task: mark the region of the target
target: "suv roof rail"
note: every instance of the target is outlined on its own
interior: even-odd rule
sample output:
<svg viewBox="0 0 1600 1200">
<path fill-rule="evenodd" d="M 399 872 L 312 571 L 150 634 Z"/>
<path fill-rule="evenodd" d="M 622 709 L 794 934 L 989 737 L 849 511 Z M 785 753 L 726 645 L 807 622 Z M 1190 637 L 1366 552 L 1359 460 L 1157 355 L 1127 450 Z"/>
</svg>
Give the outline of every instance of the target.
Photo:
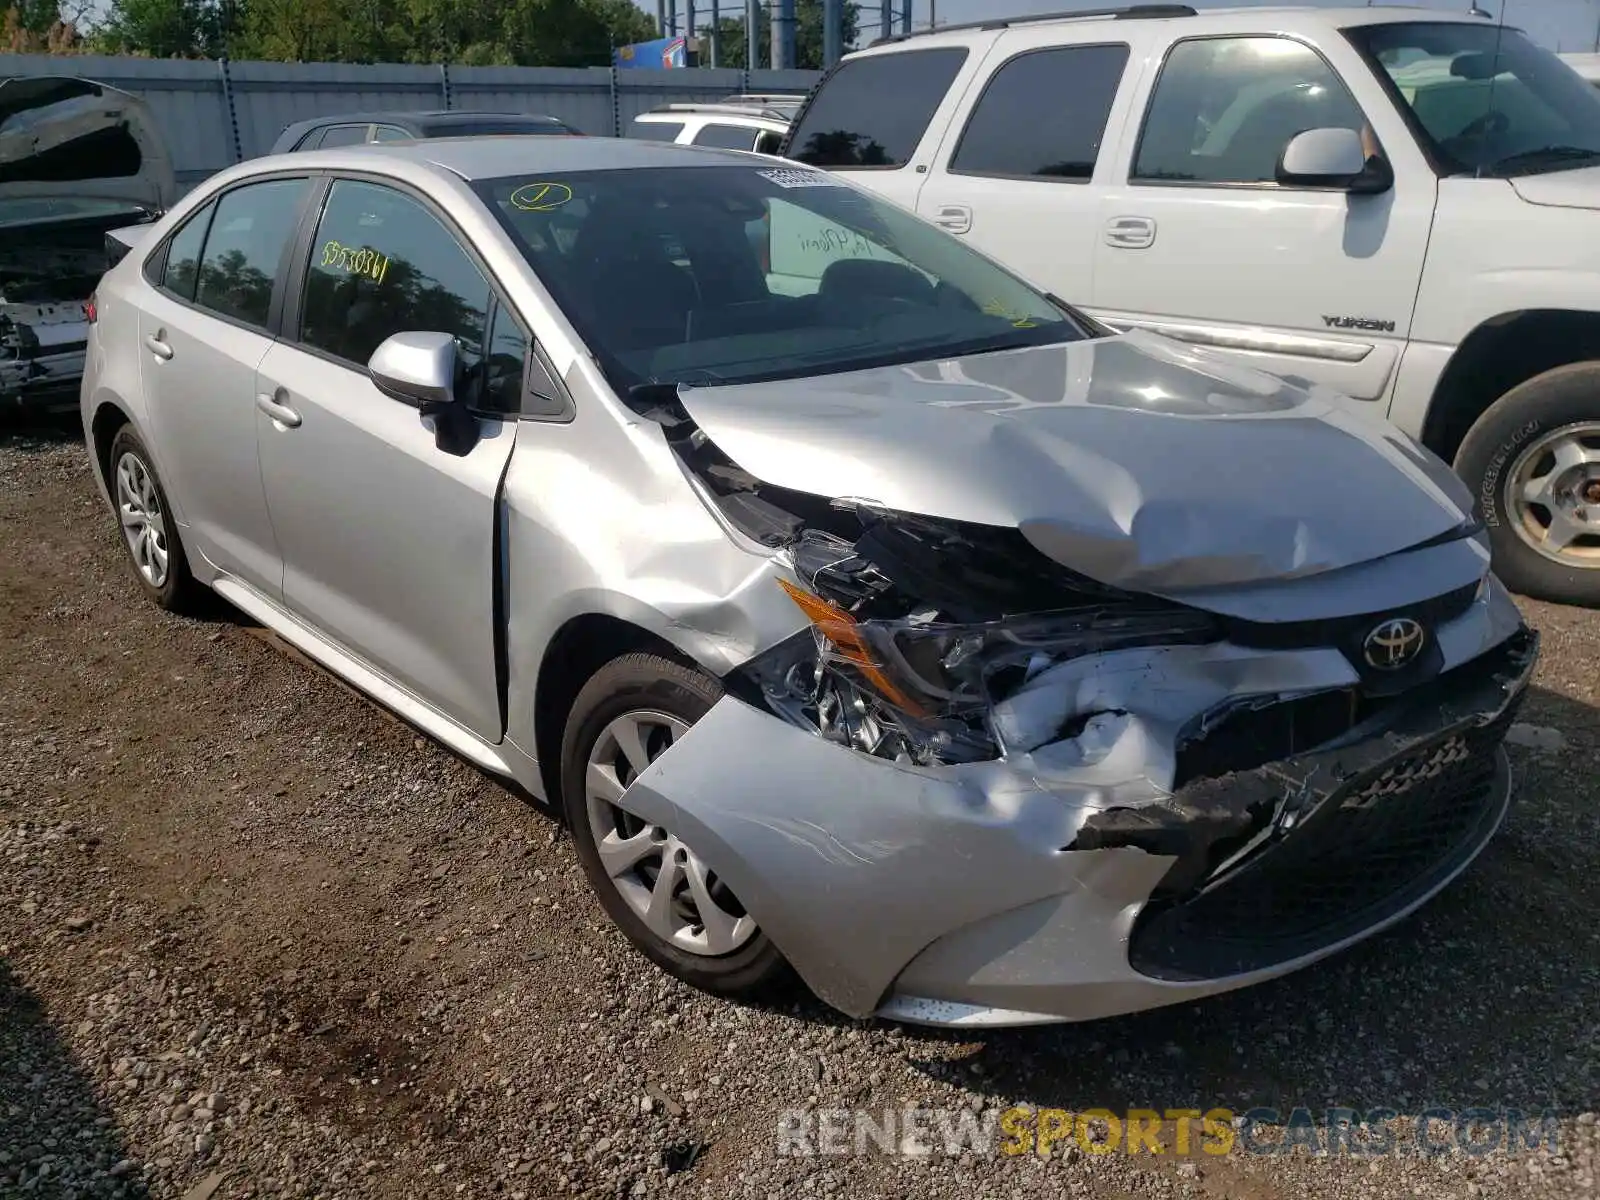
<svg viewBox="0 0 1600 1200">
<path fill-rule="evenodd" d="M 1156 19 L 1197 16 L 1197 10 L 1190 5 L 1153 3 L 1109 8 L 1048 12 L 944 25 L 931 29 L 881 37 L 869 44 L 875 46 L 900 42 L 937 33 L 971 30 L 990 31 L 1018 25 L 1062 20 L 1094 18 L 1129 19 Z"/>
<path fill-rule="evenodd" d="M 727 100 L 717 101 L 675 102 L 658 106 L 641 115 L 655 115 L 669 113 L 703 113 L 747 116 L 782 122 L 788 122 L 794 115 L 793 111 L 786 112 L 764 101 L 753 101 L 743 97 L 734 97 Z M 803 97 L 794 97 L 792 103 L 798 105 Z"/>
</svg>

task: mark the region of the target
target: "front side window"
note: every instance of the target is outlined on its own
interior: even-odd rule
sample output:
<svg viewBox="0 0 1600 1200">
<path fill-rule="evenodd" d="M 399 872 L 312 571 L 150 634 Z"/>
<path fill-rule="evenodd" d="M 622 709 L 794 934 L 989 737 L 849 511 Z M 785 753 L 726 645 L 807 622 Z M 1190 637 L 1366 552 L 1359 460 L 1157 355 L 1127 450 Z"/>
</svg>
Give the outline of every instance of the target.
<svg viewBox="0 0 1600 1200">
<path fill-rule="evenodd" d="M 1391 87 L 1434 164 L 1445 174 L 1513 176 L 1586 166 L 1600 161 L 1600 95 L 1555 55 L 1534 45 L 1516 30 L 1475 23 L 1421 22 L 1354 28 L 1345 33 Z"/>
<path fill-rule="evenodd" d="M 682 382 L 710 384 L 799 377 L 1074 340 L 1090 336 L 1067 310 L 959 241 L 893 205 L 823 172 L 755 160 L 749 166 L 644 168 L 572 173 L 557 181 L 523 178 L 484 181 L 475 186 L 621 391 L 643 383 Z"/>
<path fill-rule="evenodd" d="M 184 300 L 193 301 L 204 242 L 215 204 L 206 204 L 188 219 L 169 241 L 159 283 L 163 289 Z"/>
<path fill-rule="evenodd" d="M 340 179 L 330 189 L 311 249 L 301 315 L 300 341 L 363 369 L 381 342 L 399 332 L 446 332 L 456 338 L 459 387 L 470 387 L 480 364 L 490 298 L 490 285 L 450 231 L 420 202 L 389 187 Z"/>
<path fill-rule="evenodd" d="M 755 140 L 755 131 L 749 128 L 722 124 L 708 123 L 700 128 L 693 137 L 692 144 L 698 146 L 747 151 L 751 150 Z"/>
<path fill-rule="evenodd" d="M 803 111 L 790 139 L 789 157 L 823 168 L 896 168 L 906 164 L 917 149 L 937 109 L 959 73 L 968 53 L 963 47 L 894 52 L 848 60 L 832 74 Z"/>
<path fill-rule="evenodd" d="M 268 322 L 271 300 L 286 245 L 293 235 L 308 184 L 305 179 L 267 181 L 230 190 L 217 201 L 204 248 L 194 300 L 203 308 L 248 324 L 264 328 Z"/>
<path fill-rule="evenodd" d="M 363 124 L 357 125 L 338 125 L 329 127 L 324 130 L 320 140 L 313 143 L 316 148 L 332 148 L 365 143 L 370 126 Z"/>
<path fill-rule="evenodd" d="M 1301 43 L 1280 37 L 1232 37 L 1180 41 L 1169 53 L 1152 93 L 1131 176 L 1134 180 L 1210 184 L 1274 184 L 1277 164 L 1288 142 L 1298 133 L 1314 128 L 1337 127 L 1363 132 L 1367 123 L 1343 83 L 1318 53 Z"/>
<path fill-rule="evenodd" d="M 1024 53 L 1005 63 L 988 82 L 969 120 L 949 168 L 952 173 L 989 176 L 1087 181 L 1091 178 L 1110 111 L 1117 94 L 1129 53 L 1126 44 L 1060 48 Z"/>
</svg>

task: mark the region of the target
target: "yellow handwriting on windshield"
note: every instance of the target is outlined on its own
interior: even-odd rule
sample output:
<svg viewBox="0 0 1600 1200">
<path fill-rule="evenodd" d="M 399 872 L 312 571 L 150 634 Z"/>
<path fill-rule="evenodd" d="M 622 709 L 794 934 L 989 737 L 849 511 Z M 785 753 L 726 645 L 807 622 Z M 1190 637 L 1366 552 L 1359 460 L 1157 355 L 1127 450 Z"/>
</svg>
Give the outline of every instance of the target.
<svg viewBox="0 0 1600 1200">
<path fill-rule="evenodd" d="M 510 194 L 510 203 L 515 209 L 527 212 L 550 212 L 573 199 L 572 189 L 567 185 L 556 182 L 536 182 L 520 186 Z"/>
<path fill-rule="evenodd" d="M 1029 329 L 1038 327 L 1038 321 L 1009 307 L 1001 301 L 994 299 L 981 305 L 981 311 L 987 315 L 993 316 L 1009 320 L 1014 328 L 1021 329 Z"/>
<path fill-rule="evenodd" d="M 337 241 L 331 240 L 323 245 L 321 262 L 322 266 L 370 278 L 380 283 L 384 281 L 391 259 L 370 247 L 357 247 L 343 245 Z"/>
</svg>

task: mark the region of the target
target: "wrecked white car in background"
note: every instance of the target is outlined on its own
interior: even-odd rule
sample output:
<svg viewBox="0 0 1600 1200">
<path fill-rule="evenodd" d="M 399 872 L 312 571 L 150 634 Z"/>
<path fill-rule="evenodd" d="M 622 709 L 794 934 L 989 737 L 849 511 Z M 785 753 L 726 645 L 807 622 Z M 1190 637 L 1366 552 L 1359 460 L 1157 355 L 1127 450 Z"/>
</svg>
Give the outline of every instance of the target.
<svg viewBox="0 0 1600 1200">
<path fill-rule="evenodd" d="M 484 138 L 378 145 L 256 159 L 203 183 L 100 285 L 81 415 L 95 466 L 146 594 L 172 608 L 206 585 L 458 752 L 562 805 L 581 861 L 609 915 L 646 955 L 684 980 L 723 994 L 748 993 L 794 967 L 819 997 L 847 1013 L 959 1024 L 1094 1018 L 1199 997 L 1289 972 L 1398 920 L 1446 885 L 1491 839 L 1511 798 L 1502 738 L 1534 669 L 1537 640 L 1490 572 L 1488 546 L 1461 481 L 1410 438 L 1309 391 L 1148 334 L 1117 335 L 905 211 L 824 173 L 730 152 L 614 139 Z M 763 245 L 805 228 L 804 245 Z"/>
<path fill-rule="evenodd" d="M 146 104 L 137 97 L 106 85 L 79 78 L 40 76 L 0 79 L 0 411 L 70 411 L 77 404 L 88 324 L 84 307 L 102 273 L 126 248 L 126 240 L 108 239 L 108 233 L 158 218 L 175 199 L 176 187 L 171 162 Z"/>
</svg>

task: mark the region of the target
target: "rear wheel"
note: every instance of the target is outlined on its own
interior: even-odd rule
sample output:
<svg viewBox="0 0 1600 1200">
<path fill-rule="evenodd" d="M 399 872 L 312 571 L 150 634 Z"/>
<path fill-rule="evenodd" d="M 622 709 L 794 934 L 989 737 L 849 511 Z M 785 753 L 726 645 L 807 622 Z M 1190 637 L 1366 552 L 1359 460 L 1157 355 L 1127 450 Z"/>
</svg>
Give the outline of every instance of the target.
<svg viewBox="0 0 1600 1200">
<path fill-rule="evenodd" d="M 1565 365 L 1535 377 L 1506 393 L 1479 418 L 1463 440 L 1454 465 L 1473 491 L 1490 532 L 1496 573 L 1511 590 L 1536 598 L 1569 604 L 1600 605 L 1600 362 Z"/>
<path fill-rule="evenodd" d="M 635 778 L 703 716 L 723 693 L 717 681 L 671 660 L 652 654 L 629 654 L 612 662 L 595 674 L 578 695 L 568 721 L 562 755 L 562 803 L 579 859 L 608 916 L 643 953 L 671 974 L 698 988 L 721 995 L 747 995 L 760 991 L 784 973 L 784 960 L 724 881 L 675 830 L 648 822 L 628 809 L 626 791 Z"/>
<path fill-rule="evenodd" d="M 114 437 L 108 454 L 109 488 L 118 516 L 125 546 L 141 589 L 157 605 L 171 611 L 191 611 L 199 601 L 204 591 L 190 574 L 186 557 L 165 493 L 148 452 L 131 426 L 125 424 Z"/>
</svg>

